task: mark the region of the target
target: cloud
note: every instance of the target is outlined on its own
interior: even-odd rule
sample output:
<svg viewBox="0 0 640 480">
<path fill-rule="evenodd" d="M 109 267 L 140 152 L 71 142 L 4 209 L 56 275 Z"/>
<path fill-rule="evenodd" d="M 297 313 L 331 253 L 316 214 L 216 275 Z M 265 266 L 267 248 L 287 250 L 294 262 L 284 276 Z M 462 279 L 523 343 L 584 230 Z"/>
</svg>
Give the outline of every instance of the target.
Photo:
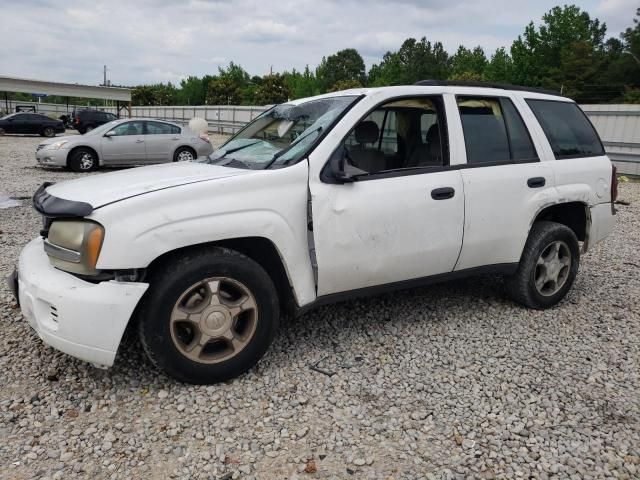
<svg viewBox="0 0 640 480">
<path fill-rule="evenodd" d="M 101 83 L 103 65 L 108 65 L 108 75 L 113 84 L 128 85 L 166 81 L 176 82 L 190 75 L 216 74 L 218 67 L 233 61 L 241 65 L 251 74 L 265 75 L 269 70 L 304 69 L 305 65 L 316 66 L 322 58 L 344 48 L 357 48 L 369 64 L 378 63 L 385 51 L 398 49 L 405 38 L 426 36 L 432 42 L 441 41 L 451 54 L 461 44 L 470 47 L 481 45 L 489 55 L 499 46 L 509 46 L 530 20 L 538 22 L 543 14 L 557 4 L 557 0 L 491 0 L 294 0 L 267 2 L 260 0 L 186 0 L 180 3 L 173 0 L 64 0 L 23 0 L 19 2 L 3 2 L 0 24 L 4 42 L 0 62 L 0 72 L 6 75 L 93 84 Z M 631 23 L 638 0 L 580 0 L 579 6 L 608 24 L 609 35 L 616 36 Z"/>
</svg>

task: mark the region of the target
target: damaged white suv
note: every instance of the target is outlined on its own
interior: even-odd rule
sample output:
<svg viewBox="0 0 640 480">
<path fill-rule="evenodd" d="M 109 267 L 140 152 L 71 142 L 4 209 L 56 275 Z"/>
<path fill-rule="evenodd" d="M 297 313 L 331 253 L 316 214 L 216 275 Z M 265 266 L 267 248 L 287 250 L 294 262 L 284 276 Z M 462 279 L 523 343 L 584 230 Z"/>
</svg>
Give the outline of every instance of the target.
<svg viewBox="0 0 640 480">
<path fill-rule="evenodd" d="M 110 173 L 41 187 L 34 196 L 34 207 L 45 217 L 41 236 L 25 246 L 12 281 L 25 317 L 46 343 L 75 357 L 107 367 L 113 364 L 125 327 L 134 324 L 149 358 L 173 377 L 186 382 L 211 383 L 235 377 L 253 366 L 266 353 L 283 313 L 300 313 L 313 306 L 350 297 L 484 273 L 505 274 L 505 286 L 514 300 L 530 308 L 550 308 L 566 296 L 577 274 L 580 254 L 612 231 L 617 183 L 614 170 L 592 125 L 574 101 L 550 94 L 504 86 L 478 87 L 427 81 L 416 85 L 344 91 L 295 101 L 268 109 L 207 159 Z"/>
</svg>

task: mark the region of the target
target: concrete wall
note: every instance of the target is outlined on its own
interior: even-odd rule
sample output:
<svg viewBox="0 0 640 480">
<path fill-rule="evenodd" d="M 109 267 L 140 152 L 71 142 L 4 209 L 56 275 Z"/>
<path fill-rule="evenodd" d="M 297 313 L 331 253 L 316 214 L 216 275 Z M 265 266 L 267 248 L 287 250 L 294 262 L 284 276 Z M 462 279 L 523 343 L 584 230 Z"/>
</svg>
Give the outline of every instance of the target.
<svg viewBox="0 0 640 480">
<path fill-rule="evenodd" d="M 606 150 L 619 172 L 625 174 L 640 175 L 640 105 L 581 105 L 583 109 L 590 118 L 602 139 Z M 163 106 L 154 107 L 134 106 L 131 113 L 134 117 L 157 118 L 184 124 L 194 117 L 204 118 L 208 122 L 210 132 L 231 134 L 236 132 L 245 124 L 261 113 L 267 107 L 251 106 Z M 58 117 L 68 112 L 66 105 L 26 102 L 10 102 L 10 110 L 15 111 L 15 105 L 37 105 L 38 111 Z M 101 109 L 117 114 L 115 107 L 104 107 Z M 74 106 L 69 105 L 69 114 Z M 0 109 L 4 108 L 4 104 L 0 102 Z M 124 116 L 127 112 L 122 110 Z"/>
</svg>

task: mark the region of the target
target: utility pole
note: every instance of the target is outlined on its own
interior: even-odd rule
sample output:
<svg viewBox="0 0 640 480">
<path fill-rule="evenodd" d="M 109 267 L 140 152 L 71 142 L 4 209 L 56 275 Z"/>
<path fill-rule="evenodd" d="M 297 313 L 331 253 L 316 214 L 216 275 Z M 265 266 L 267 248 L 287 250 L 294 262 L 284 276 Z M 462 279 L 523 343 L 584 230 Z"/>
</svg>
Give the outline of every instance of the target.
<svg viewBox="0 0 640 480">
<path fill-rule="evenodd" d="M 103 86 L 107 87 L 107 67 L 108 66 L 104 65 L 103 70 Z M 105 98 L 104 102 L 104 105 L 107 106 L 107 100 Z"/>
</svg>

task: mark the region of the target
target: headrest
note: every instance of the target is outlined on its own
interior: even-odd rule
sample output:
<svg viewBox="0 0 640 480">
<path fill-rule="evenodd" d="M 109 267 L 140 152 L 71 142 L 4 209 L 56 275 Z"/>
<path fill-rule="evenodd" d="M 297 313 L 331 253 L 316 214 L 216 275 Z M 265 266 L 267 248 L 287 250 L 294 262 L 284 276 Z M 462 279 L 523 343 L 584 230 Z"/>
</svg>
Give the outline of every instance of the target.
<svg viewBox="0 0 640 480">
<path fill-rule="evenodd" d="M 436 123 L 431 126 L 428 130 L 426 134 L 426 142 L 429 143 L 436 142 L 440 142 L 439 128 L 439 124 Z"/>
<path fill-rule="evenodd" d="M 355 136 L 356 142 L 360 144 L 371 143 L 377 142 L 379 135 L 379 129 L 377 125 L 374 121 L 365 121 L 358 124 L 355 129 Z"/>
</svg>

